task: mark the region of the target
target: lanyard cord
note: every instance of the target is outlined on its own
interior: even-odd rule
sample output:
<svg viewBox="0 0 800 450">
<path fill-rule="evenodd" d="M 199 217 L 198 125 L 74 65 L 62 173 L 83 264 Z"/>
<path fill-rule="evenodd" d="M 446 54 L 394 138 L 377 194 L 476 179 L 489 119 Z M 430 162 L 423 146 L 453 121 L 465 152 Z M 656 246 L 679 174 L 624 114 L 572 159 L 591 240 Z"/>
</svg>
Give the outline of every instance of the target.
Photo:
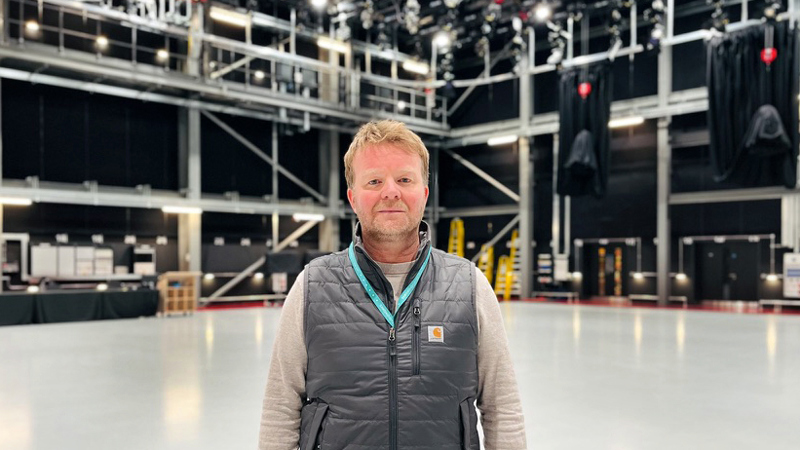
<svg viewBox="0 0 800 450">
<path fill-rule="evenodd" d="M 397 307 L 395 313 L 390 312 L 385 304 L 376 293 L 374 289 L 366 278 L 357 261 L 354 248 L 354 244 L 351 242 L 348 251 L 349 258 L 359 280 L 372 301 L 391 328 L 395 327 L 395 316 L 405 302 L 412 294 L 421 277 L 427 266 L 430 257 L 431 247 L 429 247 L 425 259 L 420 267 L 411 283 L 404 289 L 399 298 Z"/>
</svg>

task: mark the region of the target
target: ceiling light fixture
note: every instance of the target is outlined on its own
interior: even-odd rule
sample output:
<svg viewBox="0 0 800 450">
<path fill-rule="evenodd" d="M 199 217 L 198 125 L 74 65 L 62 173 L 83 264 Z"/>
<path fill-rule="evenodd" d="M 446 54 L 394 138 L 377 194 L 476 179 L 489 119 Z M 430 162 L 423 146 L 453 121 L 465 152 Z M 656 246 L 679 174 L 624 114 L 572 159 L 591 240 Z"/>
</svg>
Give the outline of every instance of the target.
<svg viewBox="0 0 800 450">
<path fill-rule="evenodd" d="M 212 6 L 208 15 L 214 20 L 232 25 L 241 27 L 245 27 L 249 26 L 251 22 L 251 18 L 249 14 L 245 14 L 228 9 Z"/>
<path fill-rule="evenodd" d="M 292 216 L 295 221 L 308 221 L 319 222 L 323 221 L 326 217 L 322 214 L 304 213 L 296 213 Z"/>
<path fill-rule="evenodd" d="M 349 47 L 346 43 L 323 36 L 317 37 L 317 45 L 321 48 L 334 51 L 340 53 L 346 53 L 349 51 Z"/>
<path fill-rule="evenodd" d="M 161 208 L 164 213 L 185 214 L 202 214 L 202 209 L 198 207 L 173 206 L 165 206 Z"/>
<path fill-rule="evenodd" d="M 404 70 L 422 75 L 426 75 L 430 72 L 430 68 L 428 64 L 419 61 L 411 60 L 404 61 L 402 66 Z"/>
<path fill-rule="evenodd" d="M 497 146 L 509 144 L 517 142 L 519 136 L 515 135 L 508 135 L 506 136 L 502 136 L 490 138 L 486 143 L 490 146 Z"/>
<path fill-rule="evenodd" d="M 632 116 L 628 117 L 617 118 L 610 120 L 608 124 L 609 128 L 619 128 L 638 125 L 643 124 L 645 119 L 641 116 Z"/>
</svg>

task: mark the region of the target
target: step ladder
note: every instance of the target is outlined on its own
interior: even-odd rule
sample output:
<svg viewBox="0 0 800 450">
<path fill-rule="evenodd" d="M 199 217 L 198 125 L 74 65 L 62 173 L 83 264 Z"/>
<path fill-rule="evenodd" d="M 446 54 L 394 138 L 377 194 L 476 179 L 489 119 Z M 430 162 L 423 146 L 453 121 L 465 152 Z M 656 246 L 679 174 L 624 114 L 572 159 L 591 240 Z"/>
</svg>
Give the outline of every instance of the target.
<svg viewBox="0 0 800 450">
<path fill-rule="evenodd" d="M 451 254 L 464 258 L 464 237 L 465 233 L 463 220 L 459 218 L 455 218 L 451 220 L 450 227 L 450 231 L 448 243 L 448 253 Z"/>
<path fill-rule="evenodd" d="M 482 254 L 478 261 L 478 268 L 483 272 L 490 284 L 492 283 L 494 272 L 494 250 L 493 246 L 488 247 L 484 244 L 481 248 Z"/>
<path fill-rule="evenodd" d="M 495 284 L 495 291 L 496 295 L 501 296 L 505 300 L 509 300 L 513 294 L 519 297 L 521 290 L 519 276 L 520 267 L 519 254 L 519 234 L 518 230 L 514 230 L 511 237 L 510 254 L 501 256 L 498 262 L 497 278 Z"/>
</svg>

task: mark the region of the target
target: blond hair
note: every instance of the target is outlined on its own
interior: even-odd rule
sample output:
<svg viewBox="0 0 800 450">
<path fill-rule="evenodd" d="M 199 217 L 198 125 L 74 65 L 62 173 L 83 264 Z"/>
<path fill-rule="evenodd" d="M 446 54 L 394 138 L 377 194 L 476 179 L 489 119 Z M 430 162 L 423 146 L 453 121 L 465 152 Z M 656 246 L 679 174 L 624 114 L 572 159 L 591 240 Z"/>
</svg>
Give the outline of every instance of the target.
<svg viewBox="0 0 800 450">
<path fill-rule="evenodd" d="M 355 155 L 369 146 L 381 144 L 390 144 L 410 153 L 419 155 L 422 161 L 422 175 L 425 185 L 428 185 L 429 169 L 429 152 L 419 136 L 406 127 L 404 123 L 393 120 L 383 120 L 381 121 L 372 121 L 362 126 L 356 134 L 344 157 L 345 173 L 348 188 L 352 188 L 354 184 L 354 177 L 353 162 Z"/>
</svg>

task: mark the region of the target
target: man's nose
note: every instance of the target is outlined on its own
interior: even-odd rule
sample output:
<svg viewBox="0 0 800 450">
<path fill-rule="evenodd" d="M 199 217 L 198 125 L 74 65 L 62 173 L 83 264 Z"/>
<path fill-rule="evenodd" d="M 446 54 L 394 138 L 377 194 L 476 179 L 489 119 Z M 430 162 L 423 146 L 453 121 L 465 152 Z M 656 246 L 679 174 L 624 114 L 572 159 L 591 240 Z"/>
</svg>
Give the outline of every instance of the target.
<svg viewBox="0 0 800 450">
<path fill-rule="evenodd" d="M 399 187 L 395 181 L 389 180 L 384 184 L 384 188 L 382 191 L 382 199 L 399 199 L 400 195 Z"/>
</svg>

